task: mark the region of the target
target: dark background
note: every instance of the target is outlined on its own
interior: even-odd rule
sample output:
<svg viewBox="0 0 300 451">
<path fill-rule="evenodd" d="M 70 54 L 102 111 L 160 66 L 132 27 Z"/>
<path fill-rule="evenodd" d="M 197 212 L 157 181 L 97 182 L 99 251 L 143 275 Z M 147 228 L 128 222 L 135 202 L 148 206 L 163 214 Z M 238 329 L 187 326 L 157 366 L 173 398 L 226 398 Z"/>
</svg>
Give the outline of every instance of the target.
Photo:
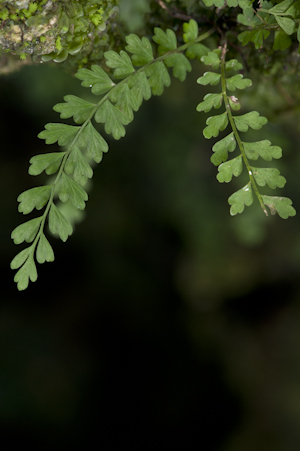
<svg viewBox="0 0 300 451">
<path fill-rule="evenodd" d="M 24 190 L 44 183 L 46 176 L 30 177 L 27 172 L 29 159 L 36 154 L 57 150 L 57 146 L 47 146 L 36 137 L 46 123 L 59 121 L 59 116 L 51 108 L 67 94 L 76 94 L 91 99 L 89 92 L 59 67 L 33 66 L 0 79 L 0 116 L 1 160 L 0 173 L 1 207 L 0 392 L 0 437 L 3 450 L 26 448 L 33 450 L 86 449 L 96 446 L 103 451 L 165 449 L 219 451 L 298 451 L 300 444 L 300 311 L 299 296 L 300 246 L 299 217 L 283 220 L 276 216 L 265 217 L 256 200 L 241 216 L 230 217 L 227 199 L 242 183 L 239 179 L 227 184 L 219 184 L 215 177 L 217 170 L 210 162 L 212 142 L 201 136 L 207 114 L 196 113 L 196 106 L 208 91 L 195 83 L 200 74 L 198 65 L 183 85 L 175 80 L 163 96 L 146 102 L 128 127 L 126 137 L 117 142 L 109 138 L 110 150 L 98 167 L 89 188 L 89 196 L 84 221 L 77 224 L 73 235 L 64 243 L 50 236 L 56 262 L 38 266 L 39 279 L 24 292 L 18 292 L 8 263 L 23 246 L 15 246 L 10 239 L 11 230 L 27 219 L 17 212 L 17 196 Z M 265 85 L 264 98 L 254 89 L 244 100 L 244 113 L 256 101 L 258 110 L 272 118 L 258 136 L 283 147 L 283 160 L 275 163 L 289 182 L 280 193 L 293 199 L 295 208 L 299 210 L 299 117 L 290 114 L 274 116 L 271 95 Z"/>
</svg>

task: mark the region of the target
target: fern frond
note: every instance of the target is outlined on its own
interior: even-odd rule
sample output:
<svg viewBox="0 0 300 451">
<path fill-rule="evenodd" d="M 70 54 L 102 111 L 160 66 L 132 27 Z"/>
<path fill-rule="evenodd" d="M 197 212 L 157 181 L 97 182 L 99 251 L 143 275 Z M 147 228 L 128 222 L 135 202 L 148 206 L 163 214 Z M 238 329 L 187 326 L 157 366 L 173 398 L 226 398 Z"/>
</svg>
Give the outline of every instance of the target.
<svg viewBox="0 0 300 451">
<path fill-rule="evenodd" d="M 253 192 L 256 196 L 265 214 L 268 215 L 267 207 L 273 215 L 277 212 L 279 216 L 285 219 L 296 214 L 290 199 L 282 197 L 271 197 L 260 194 L 258 187 L 267 185 L 272 189 L 284 187 L 286 181 L 277 168 L 258 168 L 250 165 L 249 160 L 256 160 L 260 157 L 267 161 L 280 158 L 282 154 L 281 147 L 271 145 L 270 141 L 266 140 L 252 143 L 243 142 L 239 132 L 247 132 L 249 128 L 259 130 L 267 123 L 267 119 L 259 115 L 258 111 L 253 111 L 237 116 L 233 116 L 233 112 L 239 109 L 238 99 L 234 96 L 228 96 L 227 90 L 244 89 L 252 84 L 250 79 L 244 79 L 239 73 L 228 78 L 226 70 L 240 70 L 240 65 L 234 60 L 225 62 L 226 47 L 225 43 L 222 53 L 216 52 L 211 52 L 206 56 L 202 57 L 203 62 L 216 69 L 221 66 L 221 73 L 207 72 L 196 81 L 204 86 L 208 84 L 215 85 L 221 82 L 221 94 L 207 94 L 202 102 L 197 106 L 197 110 L 207 112 L 213 108 L 220 108 L 223 99 L 225 108 L 224 113 L 208 118 L 206 122 L 207 126 L 203 131 L 205 138 L 217 137 L 220 131 L 225 130 L 229 123 L 232 130 L 229 134 L 214 144 L 211 160 L 218 168 L 217 178 L 219 182 L 230 182 L 233 176 L 240 177 L 244 165 L 247 171 L 249 179 L 248 183 L 229 197 L 230 210 L 231 216 L 244 211 L 245 206 L 250 206 L 253 202 Z M 233 152 L 238 144 L 240 155 L 227 161 L 229 152 Z"/>
<path fill-rule="evenodd" d="M 59 113 L 62 119 L 73 118 L 76 126 L 57 123 L 48 123 L 38 137 L 45 140 L 46 144 L 53 144 L 57 142 L 59 146 L 67 146 L 64 151 L 31 157 L 29 171 L 30 175 L 37 175 L 45 171 L 47 175 L 56 174 L 53 184 L 27 190 L 18 197 L 20 213 L 27 214 L 34 209 L 40 210 L 45 207 L 43 215 L 16 227 L 12 233 L 12 238 L 17 245 L 25 241 L 32 244 L 26 249 L 22 250 L 11 262 L 11 269 L 19 269 L 14 279 L 18 284 L 18 290 L 25 290 L 30 282 L 38 279 L 34 256 L 39 264 L 54 260 L 54 254 L 51 246 L 44 233 L 45 224 L 47 219 L 51 233 L 58 236 L 62 241 L 66 241 L 73 231 L 72 225 L 55 203 L 56 196 L 62 203 L 70 200 L 75 209 L 83 210 L 88 197 L 84 187 L 88 179 L 93 176 L 93 170 L 89 163 L 91 159 L 98 163 L 102 160 L 103 154 L 108 151 L 108 144 L 102 136 L 95 128 L 91 120 L 103 124 L 105 132 L 117 140 L 126 134 L 125 126 L 131 122 L 144 100 L 148 100 L 153 95 L 160 95 L 171 82 L 168 67 L 172 68 L 175 77 L 184 80 L 191 67 L 188 59 L 183 52 L 196 46 L 213 33 L 214 28 L 198 37 L 198 24 L 192 20 L 185 27 L 184 45 L 178 47 L 175 33 L 171 30 L 164 31 L 156 27 L 153 41 L 157 43 L 159 56 L 154 59 L 152 47 L 149 40 L 131 34 L 126 39 L 127 47 L 119 53 L 111 50 L 104 54 L 107 67 L 113 70 L 113 77 L 120 82 L 115 83 L 103 69 L 94 65 L 90 69 L 80 69 L 75 76 L 81 81 L 82 86 L 91 88 L 93 94 L 102 98 L 97 102 L 91 103 L 73 95 L 64 96 L 64 102 L 54 106 L 54 110 Z M 207 47 L 201 55 L 208 53 Z M 193 54 L 198 52 L 197 47 Z"/>
</svg>

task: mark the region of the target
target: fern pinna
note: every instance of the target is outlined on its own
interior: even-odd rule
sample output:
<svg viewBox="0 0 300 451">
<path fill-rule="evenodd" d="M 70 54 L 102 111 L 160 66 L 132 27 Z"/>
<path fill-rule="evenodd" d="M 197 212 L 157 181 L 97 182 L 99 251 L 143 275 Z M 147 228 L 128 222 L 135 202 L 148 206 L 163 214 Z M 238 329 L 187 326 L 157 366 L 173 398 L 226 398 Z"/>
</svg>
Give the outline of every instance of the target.
<svg viewBox="0 0 300 451">
<path fill-rule="evenodd" d="M 54 105 L 54 110 L 60 113 L 60 117 L 64 119 L 72 117 L 77 126 L 58 123 L 48 123 L 38 137 L 45 140 L 47 144 L 53 144 L 57 142 L 59 146 L 66 147 L 66 150 L 34 156 L 30 161 L 29 174 L 37 175 L 45 171 L 47 175 L 57 174 L 52 184 L 29 189 L 19 196 L 19 212 L 29 215 L 34 209 L 39 210 L 45 207 L 43 214 L 20 225 L 14 229 L 11 236 L 15 244 L 26 242 L 32 244 L 20 252 L 11 262 L 11 269 L 19 269 L 14 278 L 19 290 L 26 289 L 31 279 L 32 283 L 37 280 L 35 256 L 38 263 L 50 262 L 54 261 L 54 252 L 44 232 L 47 217 L 50 231 L 65 242 L 72 233 L 72 225 L 55 204 L 56 197 L 63 202 L 70 200 L 75 209 L 83 210 L 88 197 L 87 193 L 83 187 L 94 174 L 89 161 L 94 160 L 97 164 L 102 160 L 103 154 L 108 151 L 108 144 L 94 126 L 91 119 L 104 124 L 105 132 L 112 135 L 117 140 L 125 135 L 125 126 L 130 123 L 144 100 L 148 100 L 152 95 L 161 95 L 171 82 L 167 67 L 172 68 L 174 76 L 183 81 L 186 77 L 186 73 L 192 69 L 188 58 L 205 55 L 210 49 L 199 43 L 213 33 L 213 29 L 199 36 L 197 23 L 193 20 L 184 25 L 184 45 L 178 47 L 175 32 L 169 29 L 165 32 L 159 28 L 155 28 L 154 42 L 158 44 L 158 57 L 154 58 L 151 43 L 146 37 L 140 38 L 132 33 L 126 37 L 126 51 L 122 50 L 119 54 L 112 50 L 105 53 L 106 65 L 113 70 L 113 77 L 120 82 L 116 84 L 101 67 L 95 65 L 90 69 L 79 69 L 75 76 L 82 81 L 82 86 L 91 88 L 93 94 L 101 97 L 98 103 L 93 104 L 72 95 L 64 96 L 65 103 Z M 182 53 L 187 50 L 187 57 Z M 137 70 L 134 66 L 141 67 Z"/>
</svg>

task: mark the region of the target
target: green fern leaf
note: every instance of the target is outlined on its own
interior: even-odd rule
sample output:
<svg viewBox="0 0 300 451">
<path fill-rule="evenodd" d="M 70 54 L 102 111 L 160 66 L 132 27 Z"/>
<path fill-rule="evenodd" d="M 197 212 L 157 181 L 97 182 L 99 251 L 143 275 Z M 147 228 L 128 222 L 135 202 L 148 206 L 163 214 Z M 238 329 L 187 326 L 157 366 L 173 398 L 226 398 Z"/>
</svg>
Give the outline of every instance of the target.
<svg viewBox="0 0 300 451">
<path fill-rule="evenodd" d="M 275 168 L 258 168 L 252 167 L 253 174 L 256 181 L 259 186 L 264 186 L 267 184 L 270 188 L 274 189 L 278 188 L 276 187 L 282 188 L 284 187 L 286 183 L 286 179 L 282 176 L 280 174 L 279 170 Z"/>
<path fill-rule="evenodd" d="M 251 31 L 247 31 L 243 32 L 238 35 L 238 39 L 242 44 L 244 46 L 248 44 L 249 42 L 253 42 L 255 45 L 255 49 L 260 49 L 261 48 L 263 44 L 263 40 L 267 38 L 270 34 L 270 30 L 253 30 Z"/>
<path fill-rule="evenodd" d="M 236 59 L 234 59 L 227 61 L 225 64 L 225 70 L 230 71 L 228 70 L 232 70 L 237 71 L 242 69 L 243 68 L 242 64 L 237 61 Z"/>
<path fill-rule="evenodd" d="M 38 232 L 43 217 L 41 216 L 42 217 L 35 218 L 24 223 L 18 226 L 12 231 L 11 238 L 13 239 L 14 243 L 15 244 L 19 244 L 23 242 L 23 241 L 28 242 L 28 243 L 33 241 L 35 237 Z"/>
<path fill-rule="evenodd" d="M 273 50 L 285 50 L 291 46 L 292 42 L 291 38 L 284 32 L 281 29 L 280 31 L 276 31 L 274 37 Z"/>
<path fill-rule="evenodd" d="M 158 48 L 158 52 L 161 56 L 162 55 L 177 48 L 177 41 L 176 36 L 173 30 L 169 29 L 167 29 L 165 33 L 161 28 L 156 27 L 154 30 L 155 34 L 154 33 L 153 40 L 158 44 L 159 44 Z"/>
<path fill-rule="evenodd" d="M 25 249 L 24 249 L 13 258 L 15 259 L 12 260 L 10 265 L 11 269 L 17 269 L 22 266 L 24 262 L 25 262 L 32 251 L 32 245 Z"/>
<path fill-rule="evenodd" d="M 64 243 L 72 233 L 73 231 L 72 227 L 70 223 L 67 219 L 59 210 L 55 205 L 56 204 L 52 203 L 49 214 L 49 228 L 52 234 L 58 234 L 60 238 Z"/>
<path fill-rule="evenodd" d="M 187 72 L 191 72 L 192 68 L 192 67 L 189 61 L 183 54 L 179 53 L 175 53 L 167 57 L 164 61 L 166 66 L 168 67 L 172 67 L 173 69 L 173 76 L 177 78 L 181 81 L 184 81 L 186 78 Z"/>
<path fill-rule="evenodd" d="M 292 19 L 285 17 L 283 17 L 276 15 L 275 18 L 278 24 L 282 29 L 283 31 L 289 35 L 293 34 L 295 31 L 295 23 Z"/>
<path fill-rule="evenodd" d="M 284 197 L 276 197 L 263 195 L 262 198 L 263 198 L 263 202 L 268 206 L 272 215 L 276 214 L 276 211 L 282 219 L 287 219 L 288 217 L 292 217 L 296 215 L 296 210 L 292 207 L 292 203 L 291 199 Z"/>
<path fill-rule="evenodd" d="M 68 201 L 70 199 L 73 206 L 81 210 L 85 210 L 85 203 L 88 199 L 88 196 L 86 192 L 79 184 L 74 181 L 67 175 L 63 173 L 59 183 L 58 192 L 58 196 L 61 201 L 64 202 Z"/>
<path fill-rule="evenodd" d="M 233 176 L 237 177 L 241 174 L 243 166 L 242 156 L 241 155 L 231 160 L 225 162 L 221 164 L 220 165 L 218 169 L 219 173 L 217 174 L 217 178 L 220 183 L 226 182 L 227 183 L 231 181 Z"/>
<path fill-rule="evenodd" d="M 201 84 L 202 85 L 208 85 L 208 84 L 212 85 L 216 85 L 220 82 L 221 74 L 219 74 L 211 72 L 205 72 L 202 77 L 198 78 L 197 83 Z"/>
<path fill-rule="evenodd" d="M 185 22 L 183 25 L 183 31 L 184 31 L 183 35 L 183 39 L 185 43 L 191 42 L 191 41 L 195 40 L 198 36 L 198 25 L 196 21 L 192 19 L 188 22 Z"/>
<path fill-rule="evenodd" d="M 234 193 L 229 197 L 228 202 L 231 206 L 230 210 L 230 214 L 233 216 L 244 211 L 245 206 L 250 206 L 253 202 L 253 197 L 251 185 L 251 182 L 248 182 L 243 188 Z"/>
<path fill-rule="evenodd" d="M 148 78 L 148 81 L 151 88 L 153 94 L 156 95 L 160 95 L 164 92 L 164 87 L 169 87 L 171 83 L 171 80 L 168 72 L 164 64 L 160 61 L 159 61 L 146 68 L 145 72 Z"/>
<path fill-rule="evenodd" d="M 76 78 L 83 80 L 81 84 L 84 87 L 92 87 L 91 92 L 96 95 L 100 95 L 105 93 L 109 91 L 115 85 L 107 74 L 100 66 L 92 65 L 91 70 L 83 68 L 78 70 L 78 71 L 75 75 Z"/>
<path fill-rule="evenodd" d="M 224 114 L 214 116 L 207 119 L 206 123 L 207 127 L 204 128 L 203 133 L 204 137 L 208 139 L 212 137 L 217 137 L 220 131 L 222 131 L 227 127 L 228 123 L 228 117 L 226 112 L 222 113 Z"/>
<path fill-rule="evenodd" d="M 218 166 L 223 162 L 225 162 L 228 158 L 228 152 L 232 152 L 235 150 L 236 146 L 236 141 L 234 137 L 234 133 L 232 131 L 231 133 L 216 143 L 214 145 L 212 149 L 214 153 L 211 158 L 211 162 L 216 166 Z"/>
<path fill-rule="evenodd" d="M 38 263 L 42 264 L 47 261 L 48 262 L 53 262 L 54 260 L 54 253 L 52 248 L 49 242 L 45 236 L 43 232 L 39 238 L 39 242 L 37 248 L 36 254 L 36 258 Z"/>
<path fill-rule="evenodd" d="M 198 58 L 200 61 L 202 57 L 202 56 L 206 56 L 210 51 L 210 49 L 206 46 L 200 43 L 196 43 L 188 48 L 186 51 L 186 55 L 189 59 L 193 59 Z"/>
<path fill-rule="evenodd" d="M 64 124 L 56 123 L 49 123 L 45 125 L 45 130 L 39 133 L 38 136 L 41 139 L 45 139 L 46 144 L 52 144 L 57 141 L 60 146 L 65 146 L 71 143 L 75 137 L 80 128 L 79 126 L 72 126 Z"/>
<path fill-rule="evenodd" d="M 128 85 L 129 84 L 122 84 L 110 92 L 109 98 L 112 102 L 116 102 L 115 105 L 116 108 L 123 113 L 123 114 L 127 119 L 125 126 L 132 121 L 134 116 L 133 114 L 133 110 L 138 111 L 139 105 L 134 96 Z"/>
<path fill-rule="evenodd" d="M 15 275 L 14 280 L 17 284 L 18 290 L 20 291 L 24 290 L 28 287 L 29 281 L 30 280 L 34 283 L 37 279 L 37 272 L 35 263 L 33 258 L 33 254 L 30 254 L 23 266 L 21 267 Z"/>
<path fill-rule="evenodd" d="M 125 38 L 128 45 L 124 48 L 129 52 L 133 54 L 131 57 L 133 64 L 137 66 L 142 66 L 148 63 L 153 60 L 153 54 L 151 44 L 149 40 L 145 37 L 139 38 L 136 34 L 131 34 Z"/>
<path fill-rule="evenodd" d="M 125 51 L 121 50 L 119 54 L 112 50 L 111 50 L 104 53 L 106 61 L 106 65 L 111 68 L 115 69 L 114 72 L 114 77 L 117 79 L 121 79 L 125 78 L 134 72 L 135 72 L 132 62 L 129 56 Z"/>
<path fill-rule="evenodd" d="M 224 6 L 225 1 L 223 0 L 203 0 L 204 4 L 209 7 L 214 5 L 215 6 L 220 8 Z"/>
<path fill-rule="evenodd" d="M 252 85 L 252 81 L 249 79 L 243 79 L 243 75 L 239 74 L 237 74 L 232 77 L 228 79 L 226 79 L 226 86 L 228 90 L 233 91 L 236 89 L 236 88 L 241 90 L 246 88 Z"/>
<path fill-rule="evenodd" d="M 45 170 L 47 175 L 51 175 L 55 173 L 58 169 L 61 163 L 61 161 L 66 152 L 55 152 L 57 153 L 52 153 L 37 155 L 33 157 L 29 161 L 31 165 L 28 171 L 30 175 L 39 175 Z"/>
<path fill-rule="evenodd" d="M 73 117 L 76 124 L 81 124 L 87 120 L 91 116 L 94 109 L 96 105 L 82 99 L 76 96 L 72 95 L 68 95 L 64 97 L 66 103 L 62 103 L 56 104 L 53 108 L 54 111 L 61 113 L 60 116 L 63 119 Z"/>
<path fill-rule="evenodd" d="M 19 213 L 27 214 L 31 212 L 35 208 L 38 210 L 42 209 L 46 204 L 49 199 L 51 191 L 53 185 L 45 185 L 47 186 L 36 187 L 25 191 L 18 196 L 17 201 L 20 202 L 18 209 Z"/>
<path fill-rule="evenodd" d="M 223 98 L 222 93 L 218 94 L 214 94 L 210 93 L 206 95 L 205 94 L 204 101 L 199 104 L 198 105 L 196 109 L 198 110 L 196 111 L 202 112 L 200 111 L 208 112 L 213 108 L 217 109 L 221 106 Z"/>
<path fill-rule="evenodd" d="M 285 0 L 283 1 L 282 1 L 278 4 L 268 10 L 268 12 L 276 15 L 277 14 L 285 13 L 290 7 L 294 2 L 294 0 Z"/>
<path fill-rule="evenodd" d="M 131 91 L 138 107 L 139 108 L 144 100 L 149 100 L 152 94 L 150 85 L 149 84 L 147 77 L 144 71 L 136 74 L 129 80 L 129 86 L 131 87 Z"/>
<path fill-rule="evenodd" d="M 93 126 L 90 122 L 84 129 L 80 138 L 80 143 L 83 147 L 87 147 L 86 154 L 87 159 L 93 159 L 96 163 L 100 163 L 102 159 L 104 153 L 108 152 L 108 144 Z"/>
<path fill-rule="evenodd" d="M 213 69 L 216 70 L 220 67 L 220 63 L 221 63 L 218 53 L 214 52 L 209 52 L 208 54 L 202 57 L 201 56 L 201 60 L 205 65 L 209 65 L 212 66 Z"/>
<path fill-rule="evenodd" d="M 252 160 L 256 160 L 260 157 L 266 161 L 270 161 L 274 158 L 275 159 L 280 159 L 282 156 L 282 149 L 278 146 L 271 146 L 271 142 L 268 140 L 263 140 L 263 141 L 247 143 L 243 142 L 244 149 L 246 154 L 248 158 Z"/>
<path fill-rule="evenodd" d="M 265 124 L 268 122 L 266 117 L 260 116 L 258 112 L 254 111 L 253 111 L 243 115 L 234 117 L 234 119 L 237 129 L 242 132 L 247 132 L 250 126 L 253 129 L 258 130 Z"/>
<path fill-rule="evenodd" d="M 288 15 L 292 16 L 295 19 L 299 19 L 300 17 L 300 0 L 299 0 L 295 2 L 292 2 L 291 6 L 285 11 L 285 14 Z"/>
<path fill-rule="evenodd" d="M 83 187 L 86 183 L 88 178 L 92 178 L 93 174 L 93 171 L 87 161 L 78 147 L 74 147 L 69 156 L 66 162 L 65 171 L 67 175 L 73 174 L 74 180 Z"/>
<path fill-rule="evenodd" d="M 128 118 L 120 111 L 107 99 L 96 112 L 95 117 L 96 122 L 105 124 L 104 126 L 106 133 L 110 134 L 111 133 L 113 137 L 117 140 L 124 136 L 125 136 L 125 129 L 123 125 L 128 124 Z"/>
</svg>

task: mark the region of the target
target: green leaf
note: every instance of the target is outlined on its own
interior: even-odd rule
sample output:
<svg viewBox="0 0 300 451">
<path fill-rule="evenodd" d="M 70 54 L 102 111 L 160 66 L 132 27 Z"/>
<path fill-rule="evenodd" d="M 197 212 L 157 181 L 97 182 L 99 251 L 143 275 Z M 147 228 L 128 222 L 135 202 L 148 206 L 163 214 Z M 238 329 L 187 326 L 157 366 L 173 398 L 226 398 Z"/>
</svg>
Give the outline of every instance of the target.
<svg viewBox="0 0 300 451">
<path fill-rule="evenodd" d="M 267 119 L 264 117 L 259 115 L 259 113 L 255 111 L 253 111 L 243 115 L 234 117 L 234 119 L 237 129 L 242 132 L 247 132 L 249 127 L 253 129 L 258 130 L 264 125 L 267 123 Z"/>
<path fill-rule="evenodd" d="M 213 6 L 219 7 L 223 7 L 225 2 L 224 0 L 203 0 L 204 4 L 209 7 L 215 5 Z"/>
<path fill-rule="evenodd" d="M 279 31 L 275 31 L 275 35 L 274 39 L 273 50 L 282 50 L 282 51 L 290 47 L 292 43 L 292 41 L 290 37 L 284 32 L 281 30 Z"/>
<path fill-rule="evenodd" d="M 155 33 L 152 39 L 158 44 L 160 44 L 158 47 L 158 53 L 161 55 L 166 53 L 177 48 L 177 41 L 176 36 L 173 30 L 169 29 L 167 29 L 165 33 L 161 28 L 156 27 L 155 29 L 154 27 L 154 33 Z"/>
<path fill-rule="evenodd" d="M 243 146 L 247 157 L 252 160 L 256 160 L 260 157 L 267 161 L 271 161 L 273 158 L 278 159 L 282 157 L 282 149 L 277 146 L 271 146 L 271 142 L 268 140 L 263 140 L 263 141 L 247 143 L 243 142 Z"/>
<path fill-rule="evenodd" d="M 226 182 L 227 183 L 231 181 L 233 176 L 237 177 L 241 174 L 243 166 L 242 158 L 241 154 L 240 156 L 225 162 L 221 164 L 220 165 L 218 169 L 219 173 L 217 174 L 217 178 L 220 183 Z"/>
<path fill-rule="evenodd" d="M 231 195 L 228 200 L 229 205 L 231 205 L 230 212 L 231 215 L 233 216 L 244 211 L 245 206 L 250 206 L 253 202 L 253 197 L 252 193 L 251 182 L 248 182 L 244 187 Z"/>
<path fill-rule="evenodd" d="M 22 266 L 24 262 L 25 262 L 32 251 L 32 245 L 27 248 L 24 249 L 13 258 L 15 259 L 12 260 L 10 265 L 11 269 L 17 269 Z"/>
<path fill-rule="evenodd" d="M 209 52 L 208 55 L 201 57 L 201 61 L 206 65 L 211 65 L 214 70 L 218 69 L 220 65 L 220 59 L 217 53 L 215 52 Z"/>
<path fill-rule="evenodd" d="M 281 2 L 270 9 L 269 8 L 268 12 L 274 14 L 278 14 L 285 13 L 290 7 L 293 4 L 294 0 L 283 0 L 285 1 L 281 1 Z"/>
<path fill-rule="evenodd" d="M 183 35 L 183 39 L 185 43 L 187 43 L 194 40 L 198 37 L 198 25 L 196 21 L 192 19 L 187 23 L 186 21 L 183 25 L 183 31 L 184 31 Z"/>
<path fill-rule="evenodd" d="M 14 243 L 15 244 L 19 244 L 23 242 L 24 241 L 28 242 L 28 243 L 33 241 L 35 237 L 38 232 L 43 216 L 37 218 L 35 218 L 24 223 L 18 226 L 12 231 L 11 238 L 13 239 Z"/>
<path fill-rule="evenodd" d="M 92 93 L 96 95 L 100 95 L 105 93 L 109 91 L 115 85 L 107 74 L 101 67 L 96 65 L 92 65 L 91 70 L 83 68 L 78 70 L 74 77 L 84 81 L 80 84 L 85 87 L 92 87 Z"/>
<path fill-rule="evenodd" d="M 223 162 L 227 160 L 228 156 L 228 152 L 232 152 L 235 150 L 236 146 L 236 142 L 233 131 L 231 133 L 216 143 L 214 145 L 212 149 L 214 153 L 211 158 L 211 162 L 216 166 L 218 166 Z"/>
<path fill-rule="evenodd" d="M 210 49 L 206 46 L 200 43 L 196 43 L 196 44 L 190 46 L 186 51 L 186 56 L 190 59 L 198 58 L 200 61 L 202 57 L 203 56 L 207 55 L 210 51 Z"/>
<path fill-rule="evenodd" d="M 201 77 L 197 79 L 197 83 L 201 84 L 202 85 L 208 85 L 208 84 L 212 85 L 216 85 L 219 83 L 221 76 L 221 75 L 216 73 L 210 72 L 205 72 L 202 77 Z"/>
<path fill-rule="evenodd" d="M 247 31 L 243 32 L 238 35 L 238 39 L 242 44 L 244 46 L 248 44 L 248 42 L 253 42 L 255 45 L 256 50 L 261 48 L 263 44 L 263 40 L 267 38 L 270 34 L 270 30 L 253 30 L 251 31 Z"/>
<path fill-rule="evenodd" d="M 45 130 L 39 133 L 38 138 L 46 140 L 46 144 L 52 144 L 58 141 L 59 146 L 64 146 L 72 142 L 81 127 L 77 126 L 72 126 L 64 124 L 56 123 L 49 123 L 45 125 Z"/>
<path fill-rule="evenodd" d="M 129 84 L 120 85 L 110 93 L 109 98 L 111 101 L 116 102 L 115 106 L 118 110 L 122 112 L 122 113 L 126 119 L 126 125 L 132 121 L 134 117 L 133 110 L 138 111 L 139 106 L 128 85 Z"/>
<path fill-rule="evenodd" d="M 29 281 L 30 280 L 34 283 L 37 279 L 37 272 L 35 263 L 33 258 L 33 254 L 30 254 L 28 258 L 24 264 L 18 271 L 15 275 L 14 280 L 17 284 L 18 290 L 20 291 L 24 290 L 28 287 Z"/>
<path fill-rule="evenodd" d="M 263 195 L 262 197 L 264 204 L 268 206 L 272 215 L 276 215 L 276 211 L 280 217 L 284 219 L 291 217 L 296 215 L 296 210 L 292 207 L 292 203 L 291 199 L 284 197 L 279 197 L 269 196 Z"/>
<path fill-rule="evenodd" d="M 137 104 L 139 108 L 144 100 L 142 99 L 149 100 L 151 96 L 152 95 L 150 86 L 148 80 L 144 71 L 134 75 L 130 80 L 131 91 L 135 100 Z"/>
<path fill-rule="evenodd" d="M 92 159 L 97 163 L 101 161 L 104 153 L 108 152 L 108 144 L 98 132 L 90 122 L 84 129 L 81 136 L 81 145 L 87 147 L 86 156 L 87 158 Z"/>
<path fill-rule="evenodd" d="M 283 31 L 289 35 L 293 34 L 295 31 L 295 23 L 292 19 L 285 17 L 277 16 L 276 14 L 275 18 L 278 24 L 283 30 Z"/>
<path fill-rule="evenodd" d="M 68 95 L 64 97 L 66 103 L 62 103 L 56 104 L 53 108 L 54 111 L 61 113 L 60 116 L 63 119 L 73 117 L 76 124 L 81 124 L 87 120 L 91 116 L 94 109 L 96 105 L 82 99 L 76 96 L 72 95 Z"/>
<path fill-rule="evenodd" d="M 106 65 L 111 68 L 115 69 L 114 72 L 114 78 L 119 79 L 125 78 L 135 71 L 134 66 L 133 68 L 132 62 L 128 54 L 123 50 L 120 51 L 120 54 L 112 50 L 105 52 L 104 54 L 106 61 Z"/>
<path fill-rule="evenodd" d="M 282 176 L 280 174 L 279 170 L 275 168 L 258 168 L 252 167 L 253 174 L 256 181 L 259 186 L 264 186 L 267 184 L 270 188 L 275 189 L 278 187 L 283 188 L 286 183 L 286 179 Z"/>
<path fill-rule="evenodd" d="M 254 9 L 253 11 L 252 6 L 244 8 L 243 9 L 243 14 L 238 14 L 237 19 L 238 22 L 243 25 L 248 26 L 252 26 L 256 25 L 253 23 L 254 13 Z"/>
<path fill-rule="evenodd" d="M 169 87 L 171 83 L 170 77 L 168 72 L 164 64 L 160 61 L 159 61 L 146 68 L 145 72 L 148 78 L 148 81 L 152 91 L 153 95 L 160 95 L 164 92 L 164 87 Z"/>
<path fill-rule="evenodd" d="M 29 161 L 31 165 L 28 171 L 30 175 L 38 175 L 45 170 L 47 175 L 54 174 L 58 169 L 61 163 L 61 161 L 66 152 L 56 152 L 54 153 L 49 153 L 45 154 L 37 155 L 33 157 Z"/>
<path fill-rule="evenodd" d="M 36 187 L 25 191 L 18 196 L 17 201 L 20 202 L 18 209 L 19 213 L 27 214 L 31 212 L 35 208 L 38 210 L 42 209 L 46 204 L 50 196 L 51 190 L 54 185 L 45 185 L 47 186 Z"/>
<path fill-rule="evenodd" d="M 203 133 L 204 137 L 208 139 L 212 137 L 217 137 L 219 133 L 219 131 L 222 131 L 227 127 L 228 123 L 228 117 L 226 112 L 222 113 L 224 114 L 214 116 L 207 119 L 206 123 L 207 125 L 208 126 L 204 128 Z"/>
<path fill-rule="evenodd" d="M 48 262 L 53 262 L 54 260 L 54 253 L 52 248 L 49 242 L 43 233 L 42 233 L 40 237 L 39 242 L 37 247 L 36 256 L 38 263 L 42 264 L 47 261 Z"/>
<path fill-rule="evenodd" d="M 243 65 L 240 63 L 235 59 L 231 59 L 225 63 L 225 68 L 227 71 L 232 70 L 238 71 L 239 70 L 243 69 Z"/>
<path fill-rule="evenodd" d="M 49 228 L 52 234 L 58 234 L 61 240 L 64 242 L 68 239 L 68 236 L 72 234 L 73 230 L 71 224 L 55 205 L 56 204 L 52 203 L 49 214 Z"/>
<path fill-rule="evenodd" d="M 252 81 L 249 79 L 243 79 L 243 75 L 241 74 L 237 74 L 232 77 L 228 79 L 226 79 L 226 85 L 228 90 L 233 91 L 236 89 L 236 88 L 241 90 L 252 85 Z"/>
<path fill-rule="evenodd" d="M 191 72 L 192 68 L 192 67 L 188 59 L 181 53 L 174 53 L 165 59 L 164 62 L 167 67 L 172 67 L 173 69 L 173 76 L 177 78 L 181 81 L 184 81 L 188 72 Z"/>
<path fill-rule="evenodd" d="M 205 94 L 204 101 L 199 104 L 198 105 L 196 109 L 198 110 L 196 111 L 202 112 L 200 111 L 209 112 L 213 107 L 216 109 L 220 108 L 220 107 L 222 103 L 223 96 L 222 98 L 222 93 L 218 94 L 214 94 L 210 93 L 206 95 Z"/>
<path fill-rule="evenodd" d="M 291 2 L 293 3 L 285 12 L 286 15 L 290 15 L 291 16 L 295 19 L 298 19 L 300 16 L 300 0 L 299 0 L 295 2 Z"/>
<path fill-rule="evenodd" d="M 65 172 L 69 175 L 73 173 L 74 180 L 78 183 L 83 186 L 86 184 L 88 178 L 92 178 L 93 174 L 93 171 L 87 161 L 78 147 L 74 147 L 69 156 L 66 162 L 65 167 Z"/>
<path fill-rule="evenodd" d="M 104 126 L 106 133 L 110 134 L 111 133 L 113 137 L 117 140 L 124 136 L 125 136 L 125 128 L 122 126 L 128 123 L 128 118 L 120 111 L 107 99 L 100 107 L 97 111 L 95 115 L 96 122 L 105 124 Z"/>
<path fill-rule="evenodd" d="M 138 66 L 142 66 L 148 63 L 153 60 L 153 54 L 151 44 L 149 40 L 145 37 L 140 38 L 134 34 L 130 34 L 129 36 L 125 37 L 125 39 L 128 45 L 125 47 L 126 51 L 133 54 L 131 58 L 134 65 Z"/>
<path fill-rule="evenodd" d="M 73 206 L 81 210 L 85 210 L 85 203 L 88 199 L 88 196 L 86 192 L 79 184 L 74 181 L 66 174 L 62 173 L 58 188 L 58 196 L 61 201 L 64 202 L 68 201 L 70 199 Z"/>
</svg>

